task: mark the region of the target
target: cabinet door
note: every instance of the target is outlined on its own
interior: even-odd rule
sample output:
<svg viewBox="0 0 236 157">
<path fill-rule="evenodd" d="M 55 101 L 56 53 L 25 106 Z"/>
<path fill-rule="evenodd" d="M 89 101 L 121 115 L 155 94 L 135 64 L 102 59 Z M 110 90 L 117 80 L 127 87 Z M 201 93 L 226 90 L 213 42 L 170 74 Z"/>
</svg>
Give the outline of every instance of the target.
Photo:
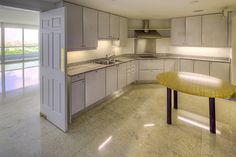
<svg viewBox="0 0 236 157">
<path fill-rule="evenodd" d="M 116 91 L 117 91 L 117 87 L 118 81 L 117 83 L 118 78 L 117 73 L 117 67 L 115 66 L 110 67 L 106 68 L 106 94 L 107 96 L 111 94 Z"/>
<path fill-rule="evenodd" d="M 201 46 L 202 38 L 202 17 L 200 16 L 195 16 L 193 17 L 187 17 L 186 20 L 186 45 L 189 46 Z"/>
<path fill-rule="evenodd" d="M 164 64 L 164 60 L 158 60 L 152 59 L 154 60 L 140 60 L 140 65 L 139 66 L 140 70 L 151 69 L 155 70 L 156 69 L 163 69 L 164 67 L 163 68 Z"/>
<path fill-rule="evenodd" d="M 183 72 L 193 72 L 193 60 L 185 60 L 181 59 L 180 62 L 180 71 Z"/>
<path fill-rule="evenodd" d="M 228 63 L 212 62 L 210 64 L 210 74 L 211 76 L 219 78 L 228 82 L 230 81 L 230 64 Z"/>
<path fill-rule="evenodd" d="M 210 73 L 210 63 L 207 61 L 194 61 L 194 73 L 204 74 L 205 75 L 209 75 Z"/>
<path fill-rule="evenodd" d="M 185 44 L 185 33 L 186 29 L 185 31 L 186 23 L 185 18 L 175 18 L 177 19 L 172 19 L 171 22 L 171 39 L 172 45 L 177 46 L 181 46 Z"/>
<path fill-rule="evenodd" d="M 98 43 L 98 28 L 97 15 L 97 11 L 92 9 L 87 8 L 83 8 L 83 26 L 84 32 L 83 30 L 84 42 L 84 47 L 87 48 L 96 48 Z"/>
<path fill-rule="evenodd" d="M 120 23 L 119 25 L 120 20 L 119 16 L 114 15 L 110 14 L 110 37 L 114 39 L 119 39 L 120 35 L 119 37 L 120 33 L 120 27 L 119 29 Z"/>
<path fill-rule="evenodd" d="M 81 49 L 83 44 L 83 21 L 82 23 L 83 18 L 82 7 L 80 7 L 80 6 L 68 3 L 65 3 L 65 7 L 67 8 L 67 16 L 66 21 L 67 19 L 67 41 L 66 39 L 67 45 L 67 50 L 70 51 Z"/>
<path fill-rule="evenodd" d="M 86 107 L 91 105 L 103 98 L 105 97 L 105 90 L 106 92 L 105 85 L 105 69 L 100 69 L 100 70 L 89 72 L 85 74 L 85 78 L 86 82 L 85 84 L 86 88 L 86 93 L 85 97 L 86 103 Z"/>
<path fill-rule="evenodd" d="M 127 72 L 126 63 L 124 63 L 119 65 L 118 66 L 118 90 L 122 89 L 122 88 L 126 87 L 127 83 Z"/>
<path fill-rule="evenodd" d="M 72 115 L 84 109 L 85 107 L 85 81 L 83 80 L 75 82 L 72 83 L 72 85 L 71 90 L 72 88 L 71 95 L 71 109 Z"/>
<path fill-rule="evenodd" d="M 203 46 L 216 47 L 227 47 L 228 45 L 228 38 L 227 33 L 228 35 L 227 26 L 227 17 L 225 17 L 221 14 L 214 14 L 212 15 L 206 15 L 202 17 L 203 26 L 202 29 L 203 29 L 202 34 L 202 38 Z"/>
<path fill-rule="evenodd" d="M 120 46 L 122 46 L 122 47 L 126 46 L 128 38 L 128 23 L 126 18 L 120 17 Z"/>
<path fill-rule="evenodd" d="M 110 19 L 109 21 L 110 16 L 109 13 L 101 12 L 99 10 L 98 15 L 98 38 L 101 39 L 109 39 L 109 26 L 110 28 L 109 23 Z"/>
<path fill-rule="evenodd" d="M 156 81 L 156 79 L 157 75 L 163 72 L 163 70 L 140 70 L 139 73 L 139 80 L 142 81 Z"/>
<path fill-rule="evenodd" d="M 177 67 L 176 60 L 174 59 L 166 59 L 164 62 L 164 70 L 165 72 L 172 71 L 176 71 L 177 70 L 176 65 Z"/>
<path fill-rule="evenodd" d="M 136 82 L 136 68 L 135 61 L 131 61 L 127 63 L 127 85 L 133 83 L 135 80 Z"/>
</svg>

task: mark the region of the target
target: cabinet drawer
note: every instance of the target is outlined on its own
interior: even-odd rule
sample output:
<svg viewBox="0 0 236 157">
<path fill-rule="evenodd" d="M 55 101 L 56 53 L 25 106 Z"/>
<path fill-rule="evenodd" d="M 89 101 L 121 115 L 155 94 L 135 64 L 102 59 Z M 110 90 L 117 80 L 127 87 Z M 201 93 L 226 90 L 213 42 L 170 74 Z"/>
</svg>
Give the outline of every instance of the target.
<svg viewBox="0 0 236 157">
<path fill-rule="evenodd" d="M 72 76 L 72 80 L 71 78 L 72 82 L 75 82 L 81 80 L 85 78 L 85 75 L 84 74 L 80 74 L 78 75 Z"/>
<path fill-rule="evenodd" d="M 151 69 L 155 70 L 159 69 L 163 69 L 164 63 L 164 61 L 162 60 L 140 60 L 139 64 L 140 70 L 144 70 L 148 69 L 153 70 Z"/>
</svg>

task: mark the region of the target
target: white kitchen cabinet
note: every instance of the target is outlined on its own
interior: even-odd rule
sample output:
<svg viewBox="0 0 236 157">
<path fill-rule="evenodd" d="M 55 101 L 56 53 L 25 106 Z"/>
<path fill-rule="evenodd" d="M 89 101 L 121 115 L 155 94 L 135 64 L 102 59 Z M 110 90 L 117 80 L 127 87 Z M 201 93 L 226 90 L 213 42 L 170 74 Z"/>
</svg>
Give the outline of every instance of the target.
<svg viewBox="0 0 236 157">
<path fill-rule="evenodd" d="M 208 61 L 194 61 L 194 73 L 204 74 L 205 75 L 209 75 L 210 73 L 210 62 Z"/>
<path fill-rule="evenodd" d="M 141 70 L 154 69 L 152 70 L 160 69 L 164 69 L 164 60 L 158 59 L 154 59 L 152 60 L 140 60 L 139 65 L 139 69 Z"/>
<path fill-rule="evenodd" d="M 97 15 L 97 11 L 92 9 L 87 8 L 83 8 L 83 37 L 84 41 L 83 46 L 89 49 L 91 48 L 95 49 L 97 48 L 98 40 L 98 26 Z"/>
<path fill-rule="evenodd" d="M 189 60 L 181 59 L 180 62 L 180 68 L 179 68 L 181 72 L 193 72 L 193 67 L 194 65 L 193 60 Z"/>
<path fill-rule="evenodd" d="M 85 81 L 83 80 L 78 80 L 80 81 L 72 82 L 71 89 L 71 114 L 73 115 L 77 113 L 85 108 Z"/>
<path fill-rule="evenodd" d="M 117 92 L 118 80 L 118 75 L 117 66 L 110 66 L 112 67 L 107 67 L 106 70 L 106 96 L 107 96 L 115 92 L 116 90 Z"/>
<path fill-rule="evenodd" d="M 172 71 L 177 71 L 177 63 L 176 59 L 165 59 L 164 62 L 164 70 L 165 72 Z"/>
<path fill-rule="evenodd" d="M 120 20 L 119 16 L 118 16 L 111 14 L 110 15 L 110 38 L 115 39 L 119 39 L 120 35 Z"/>
<path fill-rule="evenodd" d="M 128 22 L 127 18 L 120 17 L 120 46 L 122 47 L 126 46 L 128 38 Z"/>
<path fill-rule="evenodd" d="M 103 12 L 99 11 L 98 14 L 98 38 L 101 39 L 109 39 L 110 37 L 110 32 L 109 34 L 110 26 L 110 14 L 108 13 Z"/>
<path fill-rule="evenodd" d="M 67 16 L 66 21 L 67 19 L 67 37 L 66 35 L 67 50 L 70 51 L 81 49 L 83 46 L 83 10 L 80 6 L 68 3 L 65 3 L 65 7 L 67 8 Z"/>
<path fill-rule="evenodd" d="M 87 107 L 93 104 L 99 100 L 105 97 L 106 87 L 105 89 L 106 84 L 105 69 L 101 69 L 99 70 L 93 71 L 86 73 L 85 74 L 85 82 L 86 92 L 85 97 L 86 107 Z"/>
<path fill-rule="evenodd" d="M 186 17 L 186 45 L 189 46 L 201 46 L 202 42 L 202 16 L 194 16 L 192 17 Z"/>
<path fill-rule="evenodd" d="M 202 16 L 202 44 L 203 46 L 212 47 L 227 47 L 228 45 L 228 26 L 227 17 L 225 17 L 221 14 L 212 14 L 210 15 L 206 15 Z"/>
<path fill-rule="evenodd" d="M 136 66 L 135 61 L 131 61 L 127 63 L 127 85 L 128 85 L 136 81 Z"/>
<path fill-rule="evenodd" d="M 117 65 L 118 75 L 118 90 L 122 89 L 122 88 L 126 87 L 127 83 L 127 70 L 126 63 L 122 63 L 122 64 Z"/>
<path fill-rule="evenodd" d="M 187 19 L 183 18 L 174 18 L 176 19 L 172 19 L 171 22 L 171 39 L 172 45 L 177 46 L 183 46 L 185 43 L 186 26 L 186 22 L 185 20 Z"/>
<path fill-rule="evenodd" d="M 156 81 L 156 79 L 157 75 L 163 72 L 163 70 L 140 70 L 139 73 L 139 81 Z"/>
<path fill-rule="evenodd" d="M 228 82 L 230 81 L 230 64 L 228 63 L 215 62 L 211 62 L 210 65 L 210 74 L 211 76 L 219 78 L 224 80 Z"/>
</svg>

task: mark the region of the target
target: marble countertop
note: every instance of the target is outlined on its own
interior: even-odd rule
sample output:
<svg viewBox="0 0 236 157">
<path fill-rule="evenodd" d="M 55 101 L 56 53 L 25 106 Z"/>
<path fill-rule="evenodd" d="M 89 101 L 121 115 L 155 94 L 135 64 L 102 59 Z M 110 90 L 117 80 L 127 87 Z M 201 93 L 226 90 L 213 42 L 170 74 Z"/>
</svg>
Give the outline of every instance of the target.
<svg viewBox="0 0 236 157">
<path fill-rule="evenodd" d="M 93 71 L 95 70 L 102 69 L 107 67 L 116 65 L 120 64 L 134 60 L 135 60 L 135 58 L 123 57 L 117 57 L 116 60 L 120 60 L 114 64 L 106 65 L 104 65 L 93 62 L 81 64 L 76 65 L 68 67 L 67 70 L 67 74 L 68 76 L 72 76 L 80 74 L 87 72 Z"/>
<path fill-rule="evenodd" d="M 75 75 L 81 74 L 83 73 L 92 71 L 104 68 L 115 65 L 120 64 L 134 60 L 143 60 L 162 59 L 184 59 L 197 60 L 206 61 L 221 62 L 230 63 L 230 59 L 229 58 L 219 57 L 212 57 L 194 56 L 178 55 L 168 54 L 156 54 L 154 57 L 150 58 L 146 58 L 140 57 L 143 55 L 124 55 L 116 57 L 115 59 L 119 61 L 114 64 L 106 65 L 99 64 L 94 62 L 94 60 L 83 62 L 76 64 L 70 65 L 67 69 L 67 75 L 71 77 Z"/>
</svg>

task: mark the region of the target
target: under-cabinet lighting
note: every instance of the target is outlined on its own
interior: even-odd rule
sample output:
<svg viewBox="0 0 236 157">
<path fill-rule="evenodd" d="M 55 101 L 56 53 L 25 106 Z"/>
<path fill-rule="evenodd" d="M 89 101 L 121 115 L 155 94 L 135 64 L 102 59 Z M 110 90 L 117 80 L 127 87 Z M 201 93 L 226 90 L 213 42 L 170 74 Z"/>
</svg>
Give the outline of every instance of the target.
<svg viewBox="0 0 236 157">
<path fill-rule="evenodd" d="M 144 124 L 144 127 L 152 127 L 156 125 L 152 123 L 151 123 L 149 124 Z"/>
<path fill-rule="evenodd" d="M 101 150 L 108 142 L 109 144 L 109 142 L 112 138 L 112 136 L 108 137 L 98 148 L 98 150 Z"/>
<path fill-rule="evenodd" d="M 197 127 L 204 129 L 209 131 L 210 130 L 208 126 L 205 125 L 200 123 L 187 118 L 180 116 L 178 116 L 178 119 L 182 121 Z M 218 134 L 222 134 L 221 133 L 220 131 L 216 129 L 216 133 Z"/>
</svg>

